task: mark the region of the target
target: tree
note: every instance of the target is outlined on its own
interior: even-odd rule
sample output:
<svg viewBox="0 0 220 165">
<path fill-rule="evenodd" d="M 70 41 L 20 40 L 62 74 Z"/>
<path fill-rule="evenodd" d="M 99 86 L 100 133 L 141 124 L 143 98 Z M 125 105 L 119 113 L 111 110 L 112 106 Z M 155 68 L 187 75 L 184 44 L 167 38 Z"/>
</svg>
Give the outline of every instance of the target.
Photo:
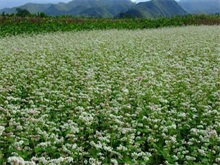
<svg viewBox="0 0 220 165">
<path fill-rule="evenodd" d="M 39 12 L 38 11 L 37 16 L 43 18 L 48 16 L 46 14 L 42 12 Z"/>
<path fill-rule="evenodd" d="M 22 17 L 30 16 L 32 14 L 26 9 L 16 8 L 16 15 Z"/>
</svg>

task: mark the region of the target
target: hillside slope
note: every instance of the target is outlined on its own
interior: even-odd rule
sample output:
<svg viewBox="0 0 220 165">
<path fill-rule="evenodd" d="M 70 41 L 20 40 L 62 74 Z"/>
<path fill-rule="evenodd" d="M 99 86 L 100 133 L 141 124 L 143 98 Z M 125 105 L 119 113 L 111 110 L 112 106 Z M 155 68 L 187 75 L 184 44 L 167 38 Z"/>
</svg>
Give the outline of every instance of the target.
<svg viewBox="0 0 220 165">
<path fill-rule="evenodd" d="M 51 6 L 53 4 L 48 3 L 50 4 L 39 4 L 31 3 L 27 3 L 27 4 L 20 6 L 17 8 L 27 9 L 29 11 L 33 14 L 37 13 L 38 12 L 42 12 Z M 1 8 L 0 13 L 4 12 L 9 14 L 16 13 L 16 8 L 18 7 L 14 7 L 12 8 L 8 8 L 2 9 Z"/>
<path fill-rule="evenodd" d="M 37 4 L 29 3 L 25 5 L 18 7 L 20 8 L 29 10 L 32 13 L 43 12 L 48 15 L 51 16 L 69 15 L 81 17 L 110 17 L 114 17 L 122 12 L 123 12 L 127 10 L 135 5 L 131 0 L 73 0 L 68 3 L 48 4 Z M 1 14 L 3 12 L 11 14 L 16 12 L 16 8 L 12 8 L 10 9 L 6 9 L 0 10 Z"/>
<path fill-rule="evenodd" d="M 179 3 L 180 6 L 189 13 L 194 14 L 211 14 L 220 13 L 220 0 L 180 0 Z"/>
<path fill-rule="evenodd" d="M 183 15 L 187 14 L 178 4 L 175 0 L 153 0 L 146 2 L 142 2 L 137 4 L 132 8 L 125 12 L 119 15 L 121 16 L 118 17 L 136 17 L 143 18 L 148 17 L 146 18 L 164 17 L 170 17 L 176 15 Z"/>
</svg>

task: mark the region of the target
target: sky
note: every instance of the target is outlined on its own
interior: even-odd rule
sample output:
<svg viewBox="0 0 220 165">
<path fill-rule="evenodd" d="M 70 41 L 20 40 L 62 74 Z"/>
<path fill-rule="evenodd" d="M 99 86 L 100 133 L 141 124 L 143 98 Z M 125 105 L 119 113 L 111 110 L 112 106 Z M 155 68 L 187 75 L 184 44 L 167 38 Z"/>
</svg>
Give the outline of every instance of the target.
<svg viewBox="0 0 220 165">
<path fill-rule="evenodd" d="M 0 9 L 9 7 L 9 8 L 13 7 L 17 7 L 23 5 L 27 3 L 53 3 L 64 2 L 68 2 L 72 0 L 0 0 Z M 131 0 L 134 2 L 140 2 L 147 1 L 149 0 Z"/>
</svg>

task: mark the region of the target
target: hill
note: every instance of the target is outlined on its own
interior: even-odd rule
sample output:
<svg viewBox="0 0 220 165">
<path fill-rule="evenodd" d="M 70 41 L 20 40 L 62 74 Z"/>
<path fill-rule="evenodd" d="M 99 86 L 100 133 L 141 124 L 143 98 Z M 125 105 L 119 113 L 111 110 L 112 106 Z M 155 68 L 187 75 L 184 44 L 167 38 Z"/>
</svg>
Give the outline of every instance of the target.
<svg viewBox="0 0 220 165">
<path fill-rule="evenodd" d="M 220 0 L 180 0 L 179 3 L 180 6 L 189 13 L 194 14 L 211 14 L 220 13 Z"/>
<path fill-rule="evenodd" d="M 153 0 L 145 2 L 135 3 L 130 0 L 73 0 L 68 3 L 64 3 L 52 4 L 51 3 L 45 4 L 40 4 L 28 3 L 18 7 L 22 9 L 27 9 L 30 13 L 35 14 L 39 12 L 42 12 L 50 16 L 70 15 L 77 17 L 99 17 L 103 18 L 124 17 L 134 17 L 147 18 L 164 17 L 168 17 L 176 15 L 183 15 L 188 13 L 195 14 L 211 14 L 220 13 L 220 0 L 181 0 L 177 1 L 173 0 Z M 0 10 L 0 14 L 4 12 L 8 14 L 16 13 L 16 7 L 12 8 L 7 8 Z"/>
<path fill-rule="evenodd" d="M 183 10 L 175 0 L 153 0 L 146 2 L 142 2 L 137 4 L 133 7 L 127 11 L 123 13 L 121 13 L 119 17 L 136 17 L 143 18 L 148 17 L 146 18 L 164 17 L 170 17 L 176 15 L 183 15 L 187 14 L 186 11 Z"/>
<path fill-rule="evenodd" d="M 25 5 L 18 7 L 20 8 L 29 10 L 32 14 L 34 14 L 38 12 L 43 12 L 48 15 L 51 16 L 69 15 L 81 17 L 104 17 L 102 18 L 110 17 L 114 17 L 127 10 L 135 5 L 136 4 L 129 0 L 73 0 L 68 3 L 48 4 L 37 4 L 29 3 Z M 1 14 L 2 12 L 9 13 L 14 13 L 16 12 L 16 8 L 12 8 L 10 9 L 6 9 L 0 10 Z"/>
<path fill-rule="evenodd" d="M 43 12 L 44 11 L 52 5 L 53 4 L 48 3 L 50 4 L 39 4 L 31 3 L 27 3 L 27 4 L 20 6 L 19 7 L 19 8 L 23 9 L 27 9 L 29 11 L 33 14 L 40 12 Z M 4 12 L 9 14 L 16 13 L 16 9 L 17 7 L 13 7 L 15 8 L 8 8 L 2 9 L 1 8 L 0 13 Z"/>
</svg>

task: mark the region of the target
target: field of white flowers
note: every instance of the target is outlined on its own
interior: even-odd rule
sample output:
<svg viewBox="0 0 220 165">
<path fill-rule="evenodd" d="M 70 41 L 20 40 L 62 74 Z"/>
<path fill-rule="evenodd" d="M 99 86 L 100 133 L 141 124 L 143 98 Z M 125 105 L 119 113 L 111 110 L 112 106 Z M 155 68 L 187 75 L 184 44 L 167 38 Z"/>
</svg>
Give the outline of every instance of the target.
<svg viewBox="0 0 220 165">
<path fill-rule="evenodd" d="M 145 164 L 205 164 L 220 164 L 220 26 L 202 26 L 192 27 L 167 28 L 148 30 L 137 30 L 131 31 L 127 30 L 87 31 L 43 34 L 30 36 L 26 35 L 20 36 L 0 38 L 0 164 L 24 165 L 45 164 L 96 164 Z"/>
</svg>

